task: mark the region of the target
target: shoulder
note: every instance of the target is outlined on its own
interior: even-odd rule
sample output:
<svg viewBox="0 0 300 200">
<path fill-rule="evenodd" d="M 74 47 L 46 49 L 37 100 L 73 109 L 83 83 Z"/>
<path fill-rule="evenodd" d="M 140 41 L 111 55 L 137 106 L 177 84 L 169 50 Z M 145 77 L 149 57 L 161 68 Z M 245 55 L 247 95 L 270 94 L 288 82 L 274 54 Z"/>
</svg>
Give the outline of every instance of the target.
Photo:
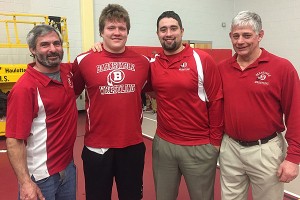
<svg viewBox="0 0 300 200">
<path fill-rule="evenodd" d="M 74 64 L 75 63 L 76 63 L 80 64 L 82 60 L 87 58 L 91 56 L 92 55 L 96 55 L 98 53 L 100 56 L 100 53 L 99 52 L 94 52 L 91 50 L 88 51 L 80 54 L 75 58 Z"/>
<path fill-rule="evenodd" d="M 60 70 L 64 72 L 68 72 L 72 70 L 72 64 L 70 63 L 61 63 L 60 66 Z"/>
<path fill-rule="evenodd" d="M 130 58 L 143 61 L 144 62 L 149 63 L 150 61 L 150 59 L 146 56 L 142 54 L 138 53 L 134 51 L 129 48 L 126 48 L 126 56 L 127 54 Z"/>
<path fill-rule="evenodd" d="M 195 53 L 202 57 L 211 57 L 211 55 L 207 52 L 204 50 L 203 50 L 196 48 L 191 48 L 193 53 L 195 54 Z"/>
<path fill-rule="evenodd" d="M 134 51 L 128 48 L 126 48 L 126 50 L 123 55 L 122 60 L 123 62 L 130 63 L 130 64 L 135 66 L 136 69 L 144 69 L 148 70 L 150 66 L 150 61 L 148 57 L 144 55 L 141 55 L 141 54 Z"/>
<path fill-rule="evenodd" d="M 199 62 L 199 60 L 202 64 L 204 69 L 207 68 L 216 68 L 216 66 L 217 66 L 215 61 L 211 55 L 209 53 L 199 49 L 193 49 L 193 56 L 196 62 Z"/>
<path fill-rule="evenodd" d="M 279 62 L 279 64 L 288 65 L 292 65 L 292 63 L 287 59 L 273 54 L 269 53 L 271 58 L 275 60 L 273 61 Z"/>
<path fill-rule="evenodd" d="M 25 72 L 17 81 L 14 85 L 13 88 L 20 88 L 24 89 L 32 87 L 34 87 L 35 84 L 34 83 L 36 79 L 35 77 L 39 75 L 34 69 L 30 69 L 28 68 Z"/>
<path fill-rule="evenodd" d="M 23 101 L 25 98 L 29 98 L 32 94 L 35 95 L 37 91 L 37 87 L 35 82 L 28 74 L 24 73 L 14 85 L 9 93 L 9 98 L 12 99 L 12 98 L 18 100 L 22 99 Z"/>
<path fill-rule="evenodd" d="M 204 64 L 204 63 L 208 63 L 209 65 L 214 64 L 214 65 L 216 64 L 214 60 L 211 55 L 207 52 L 206 52 L 203 50 L 202 50 L 195 48 L 191 48 L 192 50 L 192 55 L 196 61 L 196 63 L 198 59 L 199 60 Z"/>
<path fill-rule="evenodd" d="M 225 66 L 232 62 L 233 60 L 232 56 L 231 58 L 229 58 L 222 60 L 216 64 L 220 65 L 218 66 Z"/>
<path fill-rule="evenodd" d="M 221 70 L 222 70 L 230 66 L 233 66 L 231 65 L 235 62 L 235 58 L 233 57 L 232 57 L 222 60 L 221 61 L 217 63 L 217 65 L 220 71 Z"/>
<path fill-rule="evenodd" d="M 270 67 L 271 66 L 275 68 L 279 68 L 277 69 L 282 70 L 294 71 L 296 70 L 292 63 L 287 59 L 271 53 L 265 50 L 263 50 L 263 52 L 262 61 L 266 61 L 270 63 Z"/>
</svg>

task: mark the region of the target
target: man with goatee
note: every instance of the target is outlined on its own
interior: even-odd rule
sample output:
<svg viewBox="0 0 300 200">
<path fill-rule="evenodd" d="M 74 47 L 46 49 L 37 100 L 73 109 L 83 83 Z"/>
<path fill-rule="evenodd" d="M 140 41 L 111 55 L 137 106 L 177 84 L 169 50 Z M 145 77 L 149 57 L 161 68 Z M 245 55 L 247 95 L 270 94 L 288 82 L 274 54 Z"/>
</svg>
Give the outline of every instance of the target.
<svg viewBox="0 0 300 200">
<path fill-rule="evenodd" d="M 77 131 L 77 118 L 76 97 L 73 89 L 72 64 L 62 64 L 63 54 L 63 41 L 60 33 L 54 27 L 47 25 L 37 25 L 27 34 L 27 42 L 30 50 L 36 62 L 28 64 L 28 68 L 13 87 L 8 97 L 8 101 L 6 125 L 7 148 L 10 161 L 18 180 L 19 188 L 19 199 L 34 200 L 39 199 L 76 200 L 76 171 L 73 159 L 73 149 Z"/>
</svg>

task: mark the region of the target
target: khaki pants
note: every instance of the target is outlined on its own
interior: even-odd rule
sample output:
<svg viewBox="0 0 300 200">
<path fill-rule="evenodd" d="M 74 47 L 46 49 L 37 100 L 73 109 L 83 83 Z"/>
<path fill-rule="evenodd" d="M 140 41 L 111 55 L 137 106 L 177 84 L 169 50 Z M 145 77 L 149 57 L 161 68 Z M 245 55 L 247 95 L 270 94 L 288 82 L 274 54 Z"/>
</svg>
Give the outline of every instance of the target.
<svg viewBox="0 0 300 200">
<path fill-rule="evenodd" d="M 220 153 L 221 184 L 222 200 L 247 200 L 248 189 L 251 184 L 253 200 L 282 200 L 284 193 L 284 185 L 276 175 L 277 170 L 284 159 L 286 154 L 284 137 L 280 134 L 276 137 L 265 144 L 248 147 L 243 147 L 225 134 L 223 138 Z"/>
<path fill-rule="evenodd" d="M 156 196 L 156 200 L 175 200 L 177 199 L 181 176 L 185 179 L 191 200 L 214 200 L 214 187 L 216 168 L 217 159 L 219 152 L 215 147 L 209 144 L 194 146 L 183 146 L 170 143 L 160 138 L 156 135 L 153 142 L 153 169 L 155 184 Z"/>
</svg>

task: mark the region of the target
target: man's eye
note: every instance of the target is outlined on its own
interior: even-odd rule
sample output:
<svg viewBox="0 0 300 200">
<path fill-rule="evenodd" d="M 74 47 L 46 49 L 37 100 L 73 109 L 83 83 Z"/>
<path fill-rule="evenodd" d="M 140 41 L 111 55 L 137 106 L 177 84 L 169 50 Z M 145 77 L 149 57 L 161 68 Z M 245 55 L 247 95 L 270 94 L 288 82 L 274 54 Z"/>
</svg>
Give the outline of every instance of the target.
<svg viewBox="0 0 300 200">
<path fill-rule="evenodd" d="M 244 35 L 244 38 L 248 39 L 251 38 L 252 35 Z"/>
<path fill-rule="evenodd" d="M 50 45 L 47 43 L 41 43 L 41 47 L 46 47 Z"/>
<path fill-rule="evenodd" d="M 56 46 L 61 46 L 61 42 L 54 42 L 53 45 Z"/>
<path fill-rule="evenodd" d="M 239 37 L 239 35 L 233 35 L 234 40 L 235 39 L 238 39 Z"/>
</svg>

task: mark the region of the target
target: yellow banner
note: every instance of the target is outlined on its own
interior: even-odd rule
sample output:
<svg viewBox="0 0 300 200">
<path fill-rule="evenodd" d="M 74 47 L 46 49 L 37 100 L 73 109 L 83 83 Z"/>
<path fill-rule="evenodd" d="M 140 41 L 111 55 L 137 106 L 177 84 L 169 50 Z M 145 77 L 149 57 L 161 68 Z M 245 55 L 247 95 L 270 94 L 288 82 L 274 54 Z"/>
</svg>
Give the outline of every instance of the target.
<svg viewBox="0 0 300 200">
<path fill-rule="evenodd" d="M 0 64 L 0 74 L 11 74 L 22 73 L 22 74 L 26 71 L 27 67 L 27 64 Z"/>
<path fill-rule="evenodd" d="M 7 75 L 0 74 L 0 83 L 4 83 L 15 82 L 23 75 L 20 73 L 18 74 L 5 74 Z"/>
<path fill-rule="evenodd" d="M 0 64 L 0 83 L 12 82 L 16 82 L 19 78 L 26 70 L 27 69 L 27 65 L 25 64 Z"/>
</svg>

